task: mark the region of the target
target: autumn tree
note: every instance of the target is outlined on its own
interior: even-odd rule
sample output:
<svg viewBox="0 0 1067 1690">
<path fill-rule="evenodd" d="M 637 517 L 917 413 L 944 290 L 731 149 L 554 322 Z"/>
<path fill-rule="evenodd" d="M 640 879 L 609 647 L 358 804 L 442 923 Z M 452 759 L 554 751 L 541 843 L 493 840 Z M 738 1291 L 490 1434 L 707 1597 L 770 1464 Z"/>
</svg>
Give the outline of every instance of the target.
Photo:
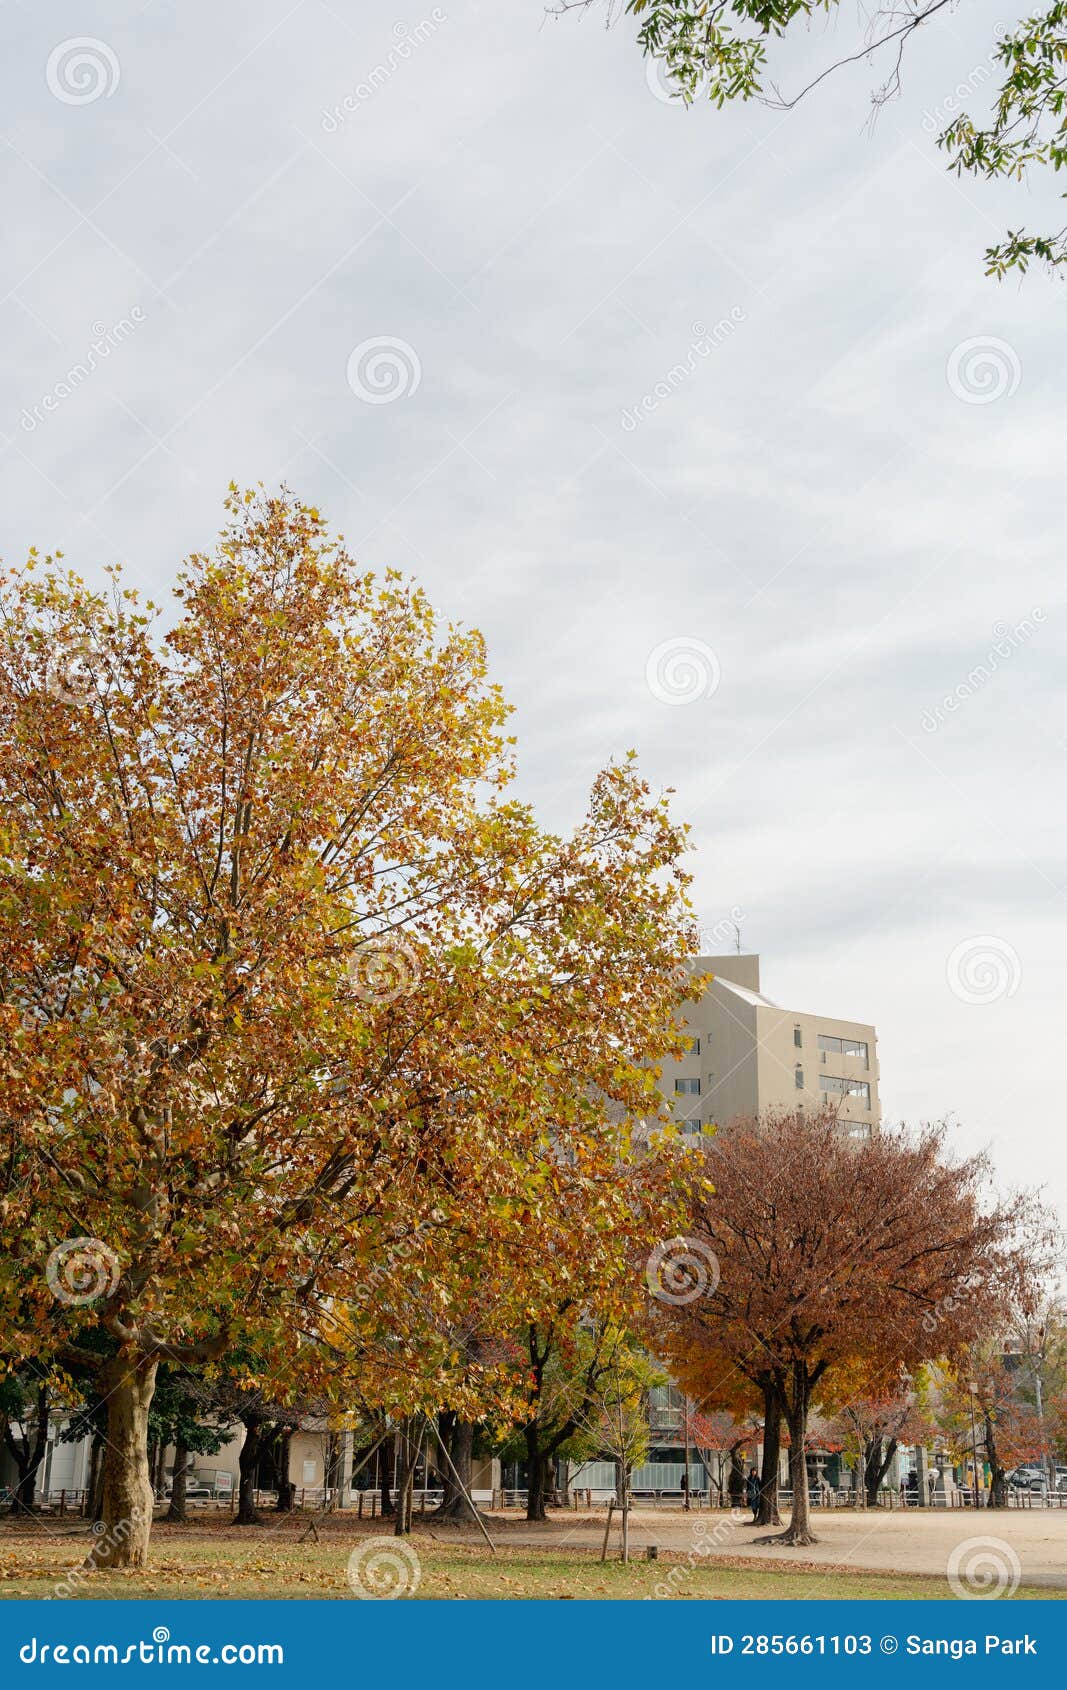
<svg viewBox="0 0 1067 1690">
<path fill-rule="evenodd" d="M 95 1369 L 109 1411 L 103 1470 L 103 1521 L 95 1564 L 145 1564 L 152 1499 L 146 1456 L 148 1416 L 159 1364 L 201 1368 L 245 1340 L 286 1364 L 314 1360 L 323 1311 L 370 1276 L 398 1237 L 441 1213 L 425 1238 L 442 1306 L 462 1296 L 447 1242 L 458 1217 L 494 1237 L 499 1209 L 525 1213 L 532 1239 L 555 1194 L 539 1156 L 554 1141 L 577 1173 L 617 1129 L 605 1116 L 605 1097 L 625 1115 L 645 1112 L 655 1060 L 676 1045 L 677 963 L 693 945 L 680 862 L 685 837 L 627 759 L 597 777 L 587 815 L 568 839 L 546 834 L 510 794 L 506 710 L 477 633 L 440 627 L 422 592 L 391 573 L 381 581 L 359 570 L 316 512 L 292 497 L 233 493 L 217 551 L 192 556 L 178 580 L 174 623 L 158 638 L 158 614 L 117 579 L 100 592 L 48 559 L 5 579 L 0 607 L 0 1049 L 4 1262 L 0 1306 L 27 1355 L 40 1349 Z M 393 1369 L 395 1393 L 441 1408 L 442 1381 Z M 371 1361 L 384 1379 L 391 1361 L 384 1347 Z M 91 1333 L 106 1334 L 106 1354 L 86 1346 Z"/>
<path fill-rule="evenodd" d="M 958 1447 L 966 1448 L 971 1461 L 982 1460 L 989 1468 L 988 1508 L 1001 1509 L 1008 1507 L 1007 1475 L 1018 1465 L 1032 1462 L 1044 1467 L 1051 1451 L 1045 1422 L 1021 1395 L 1017 1357 L 1004 1352 L 1003 1339 L 992 1338 L 967 1345 L 947 1372 L 942 1387 L 939 1422 Z"/>
<path fill-rule="evenodd" d="M 705 99 L 720 108 L 727 102 L 755 100 L 783 111 L 796 105 L 835 72 L 862 59 L 882 76 L 871 95 L 875 111 L 900 91 L 908 45 L 948 8 L 951 0 L 918 0 L 906 8 L 880 7 L 864 18 L 848 51 L 829 55 L 822 69 L 802 83 L 790 83 L 788 48 L 779 44 L 790 32 L 793 39 L 821 13 L 836 13 L 839 0 L 722 0 L 717 4 L 692 5 L 691 0 L 559 0 L 550 9 L 559 12 L 603 8 L 609 20 L 622 13 L 639 18 L 638 40 L 643 53 L 661 65 L 666 82 L 686 105 Z M 1067 64 L 1067 3 L 1045 0 L 1043 5 L 1011 26 L 997 25 L 989 43 L 989 77 L 971 68 L 966 81 L 978 98 L 987 79 L 997 84 L 991 108 L 984 119 L 965 111 L 952 116 L 936 139 L 953 172 L 988 179 L 1026 180 L 1060 170 L 1067 161 L 1067 104 L 1064 69 Z M 1067 263 L 1067 226 L 1053 232 L 1012 231 L 986 253 L 987 273 L 1002 277 L 1012 266 L 1024 271 L 1035 258 L 1052 269 Z"/>
<path fill-rule="evenodd" d="M 856 1395 L 846 1390 L 847 1401 L 830 1418 L 830 1430 L 855 1457 L 857 1468 L 857 1493 L 869 1508 L 877 1507 L 880 1492 L 899 1448 L 928 1444 L 933 1440 L 935 1425 L 924 1399 L 926 1393 L 910 1378 L 902 1376 L 877 1395 Z"/>
<path fill-rule="evenodd" d="M 650 1444 L 649 1393 L 655 1386 L 665 1383 L 665 1376 L 630 1333 L 612 1326 L 601 1337 L 599 1347 L 602 1363 L 589 1391 L 584 1393 L 577 1410 L 578 1423 L 571 1452 L 580 1460 L 601 1459 L 612 1461 L 616 1470 L 616 1499 L 622 1511 L 622 1561 L 629 1560 L 629 1519 L 632 1472 L 647 1459 Z"/>
<path fill-rule="evenodd" d="M 782 1406 L 774 1376 L 768 1368 L 752 1367 L 750 1348 L 743 1344 L 735 1351 L 714 1346 L 711 1327 L 703 1327 L 696 1344 L 691 1323 L 683 1317 L 669 1319 L 669 1310 L 689 1306 L 692 1291 L 699 1295 L 699 1285 L 686 1283 L 683 1276 L 664 1285 L 662 1263 L 655 1284 L 671 1296 L 685 1299 L 681 1303 L 654 1301 L 649 1305 L 648 1326 L 652 1342 L 688 1396 L 701 1405 L 701 1412 L 689 1415 L 691 1423 L 715 1439 L 711 1447 L 730 1456 L 729 1496 L 734 1507 L 743 1503 L 745 1488 L 742 1455 L 747 1448 L 760 1447 L 760 1501 L 754 1524 L 779 1525 L 779 1472 L 782 1448 Z M 680 1240 L 663 1261 L 677 1263 L 685 1241 Z M 727 1342 L 732 1335 L 723 1331 L 720 1335 Z"/>
<path fill-rule="evenodd" d="M 914 1369 L 933 1354 L 952 1355 L 986 1327 L 993 1308 L 1027 1280 L 1041 1218 L 1033 1202 L 1023 1196 L 1003 1203 L 986 1194 L 989 1169 L 982 1157 L 956 1163 L 945 1158 L 945 1131 L 928 1127 L 914 1136 L 886 1130 L 860 1143 L 848 1138 L 833 1115 L 777 1114 L 731 1125 L 710 1142 L 702 1179 L 693 1181 L 688 1245 L 716 1263 L 693 1298 L 656 1303 L 666 1346 L 684 1341 L 694 1350 L 705 1344 L 753 1382 L 765 1371 L 773 1379 L 788 1427 L 792 1517 L 782 1541 L 797 1545 L 812 1542 L 805 1454 L 809 1414 L 818 1391 L 828 1389 L 834 1370 L 860 1360 L 873 1378 L 894 1379 L 902 1368 Z M 928 1332 L 923 1317 L 936 1311 L 936 1332 Z M 1029 1255 L 1021 1246 L 1025 1228 L 1030 1228 Z M 975 1288 L 967 1298 L 957 1295 L 964 1284 Z"/>
<path fill-rule="evenodd" d="M 11 1507 L 14 1514 L 32 1513 L 38 1474 L 46 1454 L 52 1398 L 52 1383 L 49 1377 L 29 1364 L 0 1377 L 0 1443 L 15 1464 L 17 1476 L 12 1493 Z"/>
</svg>

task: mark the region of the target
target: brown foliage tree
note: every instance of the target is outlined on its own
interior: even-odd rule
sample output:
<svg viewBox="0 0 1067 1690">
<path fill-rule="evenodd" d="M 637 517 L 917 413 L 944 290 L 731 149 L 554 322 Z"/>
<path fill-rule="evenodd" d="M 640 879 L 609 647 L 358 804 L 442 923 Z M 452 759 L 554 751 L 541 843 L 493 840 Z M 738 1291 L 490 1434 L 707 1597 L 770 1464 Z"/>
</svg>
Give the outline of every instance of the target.
<svg viewBox="0 0 1067 1690">
<path fill-rule="evenodd" d="M 873 1380 L 887 1382 L 935 1354 L 951 1355 L 982 1331 L 1009 1294 L 1020 1294 L 1030 1271 L 1021 1235 L 1040 1231 L 1041 1211 L 1025 1196 L 1001 1203 L 986 1195 L 989 1171 L 982 1157 L 956 1163 L 946 1160 L 944 1130 L 926 1127 L 914 1137 L 887 1131 L 859 1143 L 846 1137 L 832 1112 L 817 1117 L 785 1113 L 733 1124 L 713 1141 L 691 1195 L 689 1244 L 717 1262 L 689 1297 L 677 1285 L 654 1305 L 668 1347 L 682 1339 L 694 1352 L 704 1346 L 754 1384 L 768 1376 L 778 1394 L 789 1430 L 792 1518 L 782 1542 L 812 1543 L 805 1450 L 809 1410 L 828 1373 L 859 1357 Z"/>
</svg>

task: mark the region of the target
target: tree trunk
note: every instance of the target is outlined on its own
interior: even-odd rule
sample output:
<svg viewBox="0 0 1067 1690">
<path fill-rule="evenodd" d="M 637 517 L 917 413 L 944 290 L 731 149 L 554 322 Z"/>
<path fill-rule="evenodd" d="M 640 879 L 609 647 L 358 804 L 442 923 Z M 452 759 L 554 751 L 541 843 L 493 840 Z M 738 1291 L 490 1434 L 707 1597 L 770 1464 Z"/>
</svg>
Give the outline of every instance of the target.
<svg viewBox="0 0 1067 1690">
<path fill-rule="evenodd" d="M 263 1425 L 260 1420 L 253 1418 L 244 1422 L 246 1435 L 239 1455 L 239 1477 L 238 1510 L 233 1523 L 240 1526 L 262 1524 L 261 1519 L 256 1510 L 254 1493 L 259 1460 L 262 1444 Z"/>
<path fill-rule="evenodd" d="M 760 1499 L 754 1525 L 781 1525 L 778 1503 L 780 1454 L 781 1446 L 781 1406 L 775 1386 L 769 1384 L 764 1386 L 764 1436 L 760 1483 Z"/>
<path fill-rule="evenodd" d="M 810 1386 L 805 1365 L 798 1362 L 793 1364 L 791 1400 L 786 1402 L 786 1414 L 790 1438 L 789 1464 L 792 1493 L 792 1508 L 790 1522 L 784 1533 L 772 1539 L 763 1540 L 798 1546 L 808 1545 L 817 1541 L 810 1524 L 808 1483 L 805 1446 L 810 1393 Z"/>
<path fill-rule="evenodd" d="M 94 1441 L 94 1471 L 91 1504 L 91 1519 L 94 1524 L 101 1522 L 103 1517 L 104 1440 L 98 1436 Z"/>
<path fill-rule="evenodd" d="M 569 1509 L 572 1501 L 571 1492 L 571 1464 L 569 1460 L 563 1458 L 557 1460 L 556 1485 L 560 1501 L 560 1506 L 565 1509 Z"/>
<path fill-rule="evenodd" d="M 528 1496 L 526 1517 L 528 1521 L 537 1522 L 546 1520 L 545 1497 L 545 1457 L 540 1448 L 539 1431 L 536 1421 L 532 1420 L 526 1424 L 525 1435 L 527 1454 L 527 1482 Z"/>
<path fill-rule="evenodd" d="M 157 1362 L 144 1359 L 119 1357 L 104 1365 L 98 1385 L 108 1407 L 107 1432 L 101 1467 L 102 1496 L 100 1522 L 103 1528 L 91 1546 L 85 1569 L 143 1567 L 147 1564 L 154 1500 L 148 1462 L 148 1417 L 155 1386 Z"/>
<path fill-rule="evenodd" d="M 743 1506 L 745 1501 L 745 1480 L 743 1460 L 740 1447 L 736 1446 L 730 1450 L 730 1465 L 727 1486 L 730 1505 L 735 1509 Z"/>
<path fill-rule="evenodd" d="M 36 1420 L 32 1443 L 27 1432 L 17 1445 L 8 1427 L 5 1437 L 5 1442 L 17 1465 L 19 1476 L 12 1495 L 12 1513 L 24 1515 L 32 1513 L 38 1474 L 46 1453 L 49 1422 L 49 1392 L 47 1386 L 43 1385 L 38 1388 L 36 1400 Z"/>
<path fill-rule="evenodd" d="M 409 1423 L 405 1420 L 398 1434 L 399 1459 L 396 1483 L 396 1513 L 394 1535 L 400 1536 L 407 1535 L 411 1528 L 410 1511 L 410 1498 L 411 1484 L 417 1457 L 417 1449 L 411 1437 Z"/>
<path fill-rule="evenodd" d="M 986 1453 L 990 1468 L 990 1486 L 987 1507 L 991 1509 L 1003 1509 L 1007 1507 L 1006 1481 L 1006 1470 L 1000 1461 L 996 1445 L 994 1426 L 988 1418 L 985 1423 L 985 1443 Z"/>
<path fill-rule="evenodd" d="M 290 1475 L 292 1427 L 285 1427 L 281 1434 L 276 1456 L 277 1476 L 277 1495 L 276 1510 L 280 1512 L 292 1512 L 295 1487 Z"/>
<path fill-rule="evenodd" d="M 153 1487 L 154 1493 L 157 1497 L 162 1496 L 164 1488 L 165 1472 L 166 1442 L 165 1438 L 161 1438 L 157 1446 L 156 1461 L 153 1477 Z"/>
<path fill-rule="evenodd" d="M 471 1522 L 477 1516 L 468 1499 L 473 1479 L 473 1450 L 475 1429 L 473 1423 L 456 1420 L 452 1428 L 449 1453 L 462 1487 L 445 1462 L 445 1484 L 443 1502 L 437 1511 L 438 1517 Z"/>
<path fill-rule="evenodd" d="M 897 1439 L 893 1437 L 887 1441 L 880 1437 L 873 1441 L 866 1465 L 867 1502 L 870 1508 L 876 1507 L 881 1486 L 898 1447 Z"/>
<path fill-rule="evenodd" d="M 381 1494 L 381 1516 L 386 1517 L 393 1513 L 392 1490 L 392 1478 L 394 1463 L 396 1438 L 395 1434 L 390 1434 L 383 1442 L 380 1450 Z"/>
<path fill-rule="evenodd" d="M 170 1504 L 165 1518 L 170 1522 L 187 1523 L 187 1472 L 189 1464 L 189 1451 L 186 1445 L 179 1440 L 175 1445 L 175 1451 L 171 1497 Z"/>
</svg>

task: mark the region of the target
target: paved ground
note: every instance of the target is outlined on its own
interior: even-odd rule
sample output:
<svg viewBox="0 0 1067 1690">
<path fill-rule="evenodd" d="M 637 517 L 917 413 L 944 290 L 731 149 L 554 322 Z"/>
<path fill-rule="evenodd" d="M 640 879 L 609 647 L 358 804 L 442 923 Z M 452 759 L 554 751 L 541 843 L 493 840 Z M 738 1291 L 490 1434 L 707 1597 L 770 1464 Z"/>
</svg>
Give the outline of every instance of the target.
<svg viewBox="0 0 1067 1690">
<path fill-rule="evenodd" d="M 701 1545 L 700 1554 L 766 1557 L 768 1565 L 791 1562 L 818 1565 L 945 1576 L 953 1551 L 966 1544 L 963 1561 L 981 1563 L 984 1555 L 992 1569 L 1016 1556 L 1024 1583 L 1067 1590 L 1067 1510 L 953 1511 L 815 1512 L 812 1520 L 819 1543 L 798 1550 L 757 1542 L 773 1534 L 766 1529 L 732 1524 L 728 1513 L 633 1510 L 630 1521 L 631 1548 L 642 1554 L 647 1544 L 684 1552 Z M 540 1527 L 511 1519 L 498 1526 L 509 1547 L 517 1544 L 598 1546 L 604 1530 L 605 1513 L 558 1515 Z M 477 1538 L 476 1529 L 462 1528 L 462 1540 Z"/>
</svg>

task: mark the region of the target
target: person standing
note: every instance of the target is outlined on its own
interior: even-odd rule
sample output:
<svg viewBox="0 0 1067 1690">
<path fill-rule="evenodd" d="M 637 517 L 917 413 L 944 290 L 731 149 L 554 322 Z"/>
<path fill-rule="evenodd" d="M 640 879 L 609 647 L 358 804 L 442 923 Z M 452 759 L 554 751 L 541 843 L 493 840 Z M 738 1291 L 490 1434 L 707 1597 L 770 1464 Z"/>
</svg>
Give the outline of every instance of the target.
<svg viewBox="0 0 1067 1690">
<path fill-rule="evenodd" d="M 756 1525 L 761 1501 L 761 1490 L 759 1478 L 755 1467 L 752 1467 L 747 1478 L 746 1489 L 746 1496 L 748 1505 L 753 1511 L 753 1518 L 752 1523 Z"/>
</svg>

